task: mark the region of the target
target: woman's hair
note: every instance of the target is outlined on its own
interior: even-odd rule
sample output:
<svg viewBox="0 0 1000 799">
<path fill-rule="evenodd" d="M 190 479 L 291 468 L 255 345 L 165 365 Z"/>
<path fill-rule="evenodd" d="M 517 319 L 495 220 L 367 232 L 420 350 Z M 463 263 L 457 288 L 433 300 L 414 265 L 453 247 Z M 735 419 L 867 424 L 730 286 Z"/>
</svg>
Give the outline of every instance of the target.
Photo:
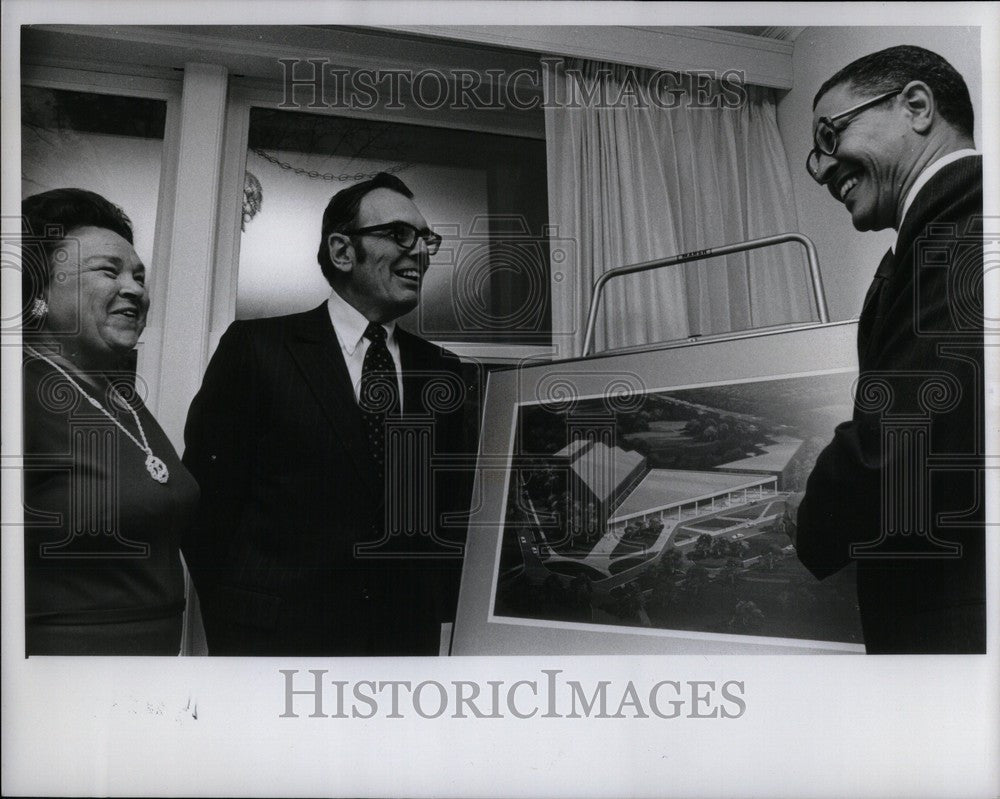
<svg viewBox="0 0 1000 799">
<path fill-rule="evenodd" d="M 22 200 L 21 243 L 22 277 L 22 318 L 25 328 L 38 325 L 31 312 L 34 300 L 42 296 L 48 287 L 51 272 L 50 259 L 53 252 L 74 230 L 83 227 L 97 227 L 113 231 L 130 243 L 134 244 L 131 222 L 122 210 L 99 194 L 78 188 L 62 188 L 34 195 Z"/>
</svg>

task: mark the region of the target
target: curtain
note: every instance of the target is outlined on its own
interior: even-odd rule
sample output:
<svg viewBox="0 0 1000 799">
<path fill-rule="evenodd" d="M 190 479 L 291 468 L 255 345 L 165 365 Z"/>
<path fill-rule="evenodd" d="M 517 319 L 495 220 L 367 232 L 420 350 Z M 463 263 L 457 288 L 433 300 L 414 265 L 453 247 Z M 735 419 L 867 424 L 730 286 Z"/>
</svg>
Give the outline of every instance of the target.
<svg viewBox="0 0 1000 799">
<path fill-rule="evenodd" d="M 553 278 L 553 339 L 560 357 L 580 355 L 593 283 L 604 272 L 613 268 L 798 229 L 791 180 L 777 125 L 773 91 L 741 85 L 737 103 L 733 87 L 686 76 L 672 76 L 624 66 L 569 59 L 560 61 L 545 59 L 545 109 L 550 217 L 564 264 Z M 811 320 L 815 314 L 802 247 L 792 243 L 614 279 L 603 292 L 593 351 Z"/>
</svg>

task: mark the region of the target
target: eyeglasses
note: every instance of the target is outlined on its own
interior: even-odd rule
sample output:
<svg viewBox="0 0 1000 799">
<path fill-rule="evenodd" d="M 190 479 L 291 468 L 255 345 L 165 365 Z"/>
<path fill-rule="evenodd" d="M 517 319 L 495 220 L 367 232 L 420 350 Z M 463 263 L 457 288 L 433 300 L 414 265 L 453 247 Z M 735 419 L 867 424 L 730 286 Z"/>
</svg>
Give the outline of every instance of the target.
<svg viewBox="0 0 1000 799">
<path fill-rule="evenodd" d="M 344 231 L 348 234 L 380 234 L 392 239 L 401 248 L 405 250 L 411 250 L 419 239 L 424 241 L 429 255 L 433 255 L 437 253 L 443 237 L 429 230 L 420 230 L 408 223 L 400 221 L 392 222 Z"/>
<path fill-rule="evenodd" d="M 830 117 L 820 117 L 814 131 L 814 147 L 810 152 L 807 158 L 807 169 L 812 178 L 818 182 L 822 182 L 819 176 L 819 160 L 820 154 L 832 156 L 836 152 L 839 142 L 839 133 L 845 129 L 853 119 L 849 120 L 838 128 L 833 124 L 839 120 L 856 115 L 863 111 L 875 106 L 889 98 L 897 95 L 904 89 L 900 88 L 869 99 L 847 110 Z"/>
</svg>

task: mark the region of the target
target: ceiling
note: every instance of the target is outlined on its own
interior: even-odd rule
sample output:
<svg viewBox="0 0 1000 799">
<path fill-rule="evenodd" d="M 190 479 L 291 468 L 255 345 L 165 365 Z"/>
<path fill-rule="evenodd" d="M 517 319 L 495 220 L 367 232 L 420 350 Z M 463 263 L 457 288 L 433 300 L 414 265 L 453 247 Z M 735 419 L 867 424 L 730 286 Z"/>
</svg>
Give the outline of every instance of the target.
<svg viewBox="0 0 1000 799">
<path fill-rule="evenodd" d="M 794 41 L 797 36 L 803 31 L 802 27 L 753 26 L 752 26 L 713 26 L 719 30 L 766 38 L 789 41 Z"/>
</svg>

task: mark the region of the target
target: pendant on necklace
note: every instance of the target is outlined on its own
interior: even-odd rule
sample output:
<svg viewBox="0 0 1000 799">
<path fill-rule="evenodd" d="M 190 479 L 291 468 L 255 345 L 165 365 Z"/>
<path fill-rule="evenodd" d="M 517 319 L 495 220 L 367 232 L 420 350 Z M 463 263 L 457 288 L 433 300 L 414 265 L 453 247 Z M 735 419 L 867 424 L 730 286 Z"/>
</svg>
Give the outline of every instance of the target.
<svg viewBox="0 0 1000 799">
<path fill-rule="evenodd" d="M 148 472 L 153 479 L 161 483 L 166 483 L 169 478 L 169 472 L 165 463 L 159 458 L 150 452 L 146 457 L 145 464 Z"/>
</svg>

